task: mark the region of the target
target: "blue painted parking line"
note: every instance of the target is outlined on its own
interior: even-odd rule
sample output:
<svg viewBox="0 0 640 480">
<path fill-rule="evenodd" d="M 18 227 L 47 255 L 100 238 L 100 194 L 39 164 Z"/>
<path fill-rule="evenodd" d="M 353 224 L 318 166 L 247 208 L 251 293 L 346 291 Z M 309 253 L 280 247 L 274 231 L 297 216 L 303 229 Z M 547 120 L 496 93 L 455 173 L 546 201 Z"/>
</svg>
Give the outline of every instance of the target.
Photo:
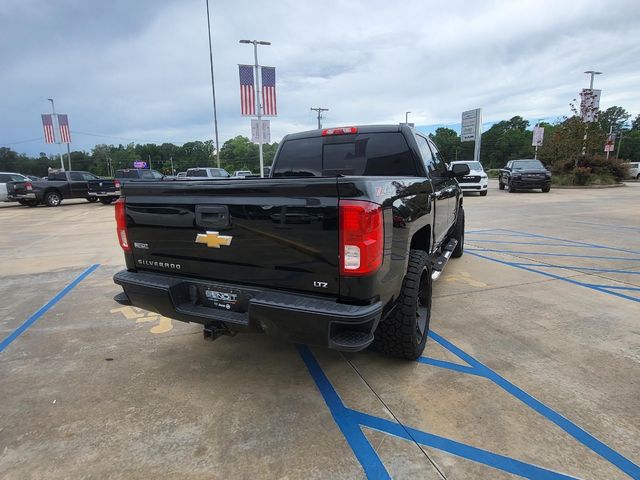
<svg viewBox="0 0 640 480">
<path fill-rule="evenodd" d="M 444 361 L 429 357 L 421 357 L 416 360 L 420 363 L 436 366 L 460 372 L 475 375 L 480 375 L 477 370 L 469 366 L 457 364 L 452 362 Z"/>
<path fill-rule="evenodd" d="M 298 350 L 337 425 L 360 463 L 367 477 L 375 479 L 390 479 L 385 467 L 377 454 L 351 415 L 352 410 L 346 408 L 339 396 L 327 378 L 308 347 L 304 345 L 297 345 Z"/>
<path fill-rule="evenodd" d="M 390 477 L 384 465 L 362 431 L 362 427 L 370 428 L 399 438 L 443 451 L 454 455 L 526 478 L 558 480 L 575 479 L 573 477 L 475 447 L 440 436 L 415 429 L 393 421 L 370 415 L 346 407 L 308 347 L 303 345 L 298 345 L 298 350 L 331 414 L 369 479 L 386 479 Z M 460 367 L 464 366 L 442 361 L 441 365 Z M 465 373 L 472 373 L 469 371 L 459 370 Z"/>
<path fill-rule="evenodd" d="M 565 265 L 543 264 L 528 263 L 514 262 L 514 265 L 519 266 L 524 266 L 546 268 L 551 268 L 586 271 L 589 271 L 601 273 L 616 273 L 623 274 L 640 275 L 640 271 L 615 269 L 599 268 Z M 631 268 L 637 268 L 636 266 Z"/>
<path fill-rule="evenodd" d="M 469 253 L 468 254 L 491 261 L 509 266 L 527 271 L 551 278 L 559 280 L 583 287 L 598 291 L 606 294 L 633 301 L 640 302 L 640 299 L 616 292 L 607 290 L 606 287 L 597 287 L 590 284 L 579 281 L 572 278 L 554 274 L 549 272 L 542 271 L 514 262 L 493 258 L 489 256 L 480 254 L 474 251 L 465 250 Z"/>
<path fill-rule="evenodd" d="M 633 227 L 617 225 L 587 222 L 579 221 L 572 221 L 571 223 L 583 224 L 608 228 L 622 229 L 625 230 L 640 231 L 640 227 Z"/>
<path fill-rule="evenodd" d="M 565 480 L 570 479 L 575 480 L 575 477 L 553 471 L 531 464 L 475 447 L 440 436 L 401 425 L 392 421 L 359 412 L 353 411 L 354 420 L 360 425 L 410 441 L 446 452 L 462 458 L 526 478 L 540 480 Z"/>
<path fill-rule="evenodd" d="M 0 352 L 4 351 L 11 343 L 30 327 L 43 315 L 64 297 L 83 280 L 100 266 L 99 264 L 94 264 L 85 270 L 70 283 L 59 292 L 50 300 L 33 314 L 0 343 Z"/>
<path fill-rule="evenodd" d="M 537 234 L 527 233 L 525 234 L 531 237 L 545 239 L 569 242 L 575 245 L 580 245 L 589 246 L 593 248 L 603 248 L 609 250 L 635 254 L 640 256 L 640 251 L 620 248 L 585 242 L 573 240 L 569 240 L 557 237 L 543 235 Z M 513 230 L 505 229 L 498 229 L 503 232 L 514 233 L 525 233 Z"/>
<path fill-rule="evenodd" d="M 623 257 L 601 256 L 588 255 L 568 254 L 559 253 L 541 252 L 521 251 L 479 248 L 468 247 L 464 249 L 466 250 L 499 253 L 527 255 L 536 255 L 545 256 L 562 257 L 581 258 L 600 259 L 622 261 L 627 261 L 640 262 L 640 257 Z"/>
<path fill-rule="evenodd" d="M 557 247 L 585 248 L 607 248 L 605 247 L 594 247 L 586 245 L 573 245 L 569 243 L 553 243 L 531 242 L 525 242 L 505 240 L 494 240 L 480 239 L 474 238 L 470 240 L 473 242 L 492 243 L 503 244 L 526 245 L 546 246 Z"/>
<path fill-rule="evenodd" d="M 483 376 L 558 426 L 578 441 L 608 461 L 633 478 L 640 478 L 640 467 L 575 424 L 521 389 L 453 344 L 436 333 L 432 331 L 428 335 L 449 351 L 465 362 L 471 367 L 477 371 L 477 375 Z"/>
</svg>

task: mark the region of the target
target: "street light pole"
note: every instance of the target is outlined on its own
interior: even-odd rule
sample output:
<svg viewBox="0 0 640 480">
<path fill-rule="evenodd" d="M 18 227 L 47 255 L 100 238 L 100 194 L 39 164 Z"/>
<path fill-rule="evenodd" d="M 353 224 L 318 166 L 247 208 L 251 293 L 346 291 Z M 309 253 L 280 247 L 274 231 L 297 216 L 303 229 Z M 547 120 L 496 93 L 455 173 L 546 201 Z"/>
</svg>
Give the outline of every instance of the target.
<svg viewBox="0 0 640 480">
<path fill-rule="evenodd" d="M 213 107 L 214 126 L 215 136 L 215 144 L 217 167 L 220 168 L 219 146 L 216 101 L 215 86 L 214 75 L 213 58 L 212 51 L 211 28 L 209 8 L 209 0 L 206 0 L 207 21 L 208 27 L 208 35 L 210 63 L 210 69 L 212 89 Z"/>
<path fill-rule="evenodd" d="M 591 102 L 593 101 L 593 92 L 594 76 L 602 74 L 602 72 L 591 70 L 583 72 L 586 74 L 590 75 L 589 97 L 588 101 Z M 586 157 L 586 152 L 588 133 L 588 128 L 589 127 L 585 126 L 585 133 L 583 139 L 582 157 Z M 576 157 L 575 166 L 576 168 L 578 165 L 578 157 Z M 582 102 L 587 102 L 583 97 Z"/>
<path fill-rule="evenodd" d="M 54 138 L 55 142 L 58 146 L 60 163 L 61 164 L 61 168 L 64 172 L 65 169 L 62 155 L 60 151 L 60 131 L 55 110 L 54 99 L 50 98 L 47 100 L 51 102 L 52 110 L 52 124 L 54 121 Z M 55 129 L 57 129 L 57 137 L 55 134 Z"/>
<path fill-rule="evenodd" d="M 259 69 L 257 49 L 257 45 L 271 45 L 271 42 L 252 40 L 240 40 L 239 43 L 248 44 L 253 44 L 254 50 L 254 65 L 256 93 L 256 107 L 258 123 L 258 137 L 260 168 L 260 176 L 264 179 L 264 169 L 263 148 L 262 144 L 263 138 L 261 116 L 262 118 L 262 98 L 261 85 L 259 73 Z"/>
<path fill-rule="evenodd" d="M 408 111 L 406 112 L 405 113 L 405 124 L 409 125 L 408 124 L 408 114 L 412 112 Z"/>
<path fill-rule="evenodd" d="M 321 112 L 325 111 L 329 111 L 329 109 L 328 108 L 314 107 L 316 108 L 312 107 L 309 109 L 312 111 L 316 111 L 317 113 L 317 128 L 320 129 L 322 128 L 321 121 L 322 115 L 321 117 Z"/>
</svg>

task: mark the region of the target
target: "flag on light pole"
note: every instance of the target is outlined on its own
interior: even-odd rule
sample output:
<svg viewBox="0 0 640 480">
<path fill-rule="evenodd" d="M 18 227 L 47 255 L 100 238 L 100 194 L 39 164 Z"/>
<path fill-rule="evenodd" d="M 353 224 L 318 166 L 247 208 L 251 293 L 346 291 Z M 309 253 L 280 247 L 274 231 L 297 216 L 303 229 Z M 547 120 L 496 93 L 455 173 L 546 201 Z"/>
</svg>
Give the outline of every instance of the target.
<svg viewBox="0 0 640 480">
<path fill-rule="evenodd" d="M 261 71 L 263 107 L 263 114 L 266 116 L 277 116 L 276 94 L 275 77 L 275 67 L 261 67 Z"/>
<path fill-rule="evenodd" d="M 58 114 L 58 122 L 60 135 L 62 144 L 63 143 L 67 144 L 71 143 L 71 138 L 69 125 L 68 120 L 68 116 L 65 114 Z"/>
<path fill-rule="evenodd" d="M 53 123 L 53 119 L 51 114 L 41 114 L 44 133 L 45 143 L 50 144 L 55 143 L 55 132 Z"/>
<path fill-rule="evenodd" d="M 241 98 L 241 115 L 246 116 L 251 116 L 256 114 L 255 109 L 255 96 L 254 73 L 254 66 L 250 65 L 239 65 L 240 92 Z"/>
</svg>

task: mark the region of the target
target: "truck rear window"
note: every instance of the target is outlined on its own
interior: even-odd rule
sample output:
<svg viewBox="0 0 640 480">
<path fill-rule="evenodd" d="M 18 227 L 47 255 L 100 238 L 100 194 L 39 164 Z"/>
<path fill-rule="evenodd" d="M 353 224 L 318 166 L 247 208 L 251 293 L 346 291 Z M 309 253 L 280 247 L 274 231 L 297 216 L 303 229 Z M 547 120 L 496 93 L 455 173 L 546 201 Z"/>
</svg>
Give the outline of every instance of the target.
<svg viewBox="0 0 640 480">
<path fill-rule="evenodd" d="M 371 176 L 418 176 L 416 164 L 404 136 L 397 131 L 387 133 L 374 133 L 343 136 L 317 137 L 289 140 L 284 143 L 279 153 L 273 173 L 273 177 L 296 176 L 333 176 L 338 175 Z"/>
</svg>

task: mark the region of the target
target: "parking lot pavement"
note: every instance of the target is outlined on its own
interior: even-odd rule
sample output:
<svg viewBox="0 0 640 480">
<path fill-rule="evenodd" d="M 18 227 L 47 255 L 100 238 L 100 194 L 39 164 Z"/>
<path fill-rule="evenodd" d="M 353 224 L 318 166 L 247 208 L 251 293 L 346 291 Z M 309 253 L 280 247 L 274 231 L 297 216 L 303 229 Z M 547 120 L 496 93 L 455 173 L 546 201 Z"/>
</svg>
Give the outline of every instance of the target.
<svg viewBox="0 0 640 480">
<path fill-rule="evenodd" d="M 118 290 L 110 278 L 123 264 L 115 239 L 112 206 L 71 203 L 58 208 L 0 208 L 1 299 L 0 310 L 0 477 L 5 478 L 462 478 L 640 478 L 640 332 L 640 222 L 634 214 L 640 193 L 640 183 L 617 189 L 510 193 L 499 191 L 492 181 L 488 197 L 466 196 L 466 254 L 451 262 L 434 288 L 432 335 L 419 362 L 398 361 L 370 351 L 347 355 L 325 349 L 291 345 L 261 335 L 243 335 L 204 342 L 200 328 L 112 302 Z"/>
</svg>

